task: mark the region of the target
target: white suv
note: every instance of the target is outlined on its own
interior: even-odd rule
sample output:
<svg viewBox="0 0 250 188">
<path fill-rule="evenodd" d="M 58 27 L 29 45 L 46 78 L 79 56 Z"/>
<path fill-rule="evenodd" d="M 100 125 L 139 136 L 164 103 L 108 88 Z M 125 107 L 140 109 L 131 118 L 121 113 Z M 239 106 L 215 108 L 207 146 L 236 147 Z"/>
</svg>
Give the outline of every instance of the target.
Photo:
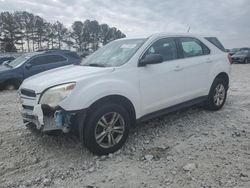
<svg viewBox="0 0 250 188">
<path fill-rule="evenodd" d="M 199 103 L 203 103 L 206 108 L 212 110 L 218 110 L 224 105 L 229 85 L 230 64 L 231 60 L 229 56 L 206 39 L 197 35 L 181 34 L 163 34 L 154 34 L 147 38 L 116 40 L 101 48 L 90 56 L 78 66 L 72 65 L 48 71 L 29 78 L 23 82 L 18 92 L 20 96 L 22 107 L 21 112 L 24 122 L 29 125 L 35 125 L 37 129 L 49 133 L 58 130 L 65 132 L 77 130 L 82 141 L 91 152 L 100 155 L 114 152 L 122 147 L 128 137 L 130 127 L 134 126 L 139 121 L 143 121 L 173 111 Z"/>
</svg>

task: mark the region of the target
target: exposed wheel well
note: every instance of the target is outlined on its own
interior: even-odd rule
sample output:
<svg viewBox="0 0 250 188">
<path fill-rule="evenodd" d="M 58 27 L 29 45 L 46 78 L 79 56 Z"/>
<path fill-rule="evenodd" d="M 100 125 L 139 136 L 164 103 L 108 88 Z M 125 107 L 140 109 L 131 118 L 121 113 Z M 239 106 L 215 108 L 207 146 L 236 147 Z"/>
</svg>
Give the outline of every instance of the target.
<svg viewBox="0 0 250 188">
<path fill-rule="evenodd" d="M 136 118 L 135 109 L 131 101 L 125 97 L 120 95 L 111 95 L 104 97 L 98 100 L 91 105 L 88 110 L 87 113 L 91 113 L 91 111 L 97 108 L 102 105 L 110 103 L 120 104 L 121 105 L 126 109 L 129 114 L 131 121 L 131 125 L 134 126 L 136 121 Z"/>
<path fill-rule="evenodd" d="M 224 80 L 226 82 L 227 88 L 228 90 L 229 86 L 229 77 L 227 73 L 223 72 L 222 72 L 216 76 L 216 78 L 220 78 Z"/>
</svg>

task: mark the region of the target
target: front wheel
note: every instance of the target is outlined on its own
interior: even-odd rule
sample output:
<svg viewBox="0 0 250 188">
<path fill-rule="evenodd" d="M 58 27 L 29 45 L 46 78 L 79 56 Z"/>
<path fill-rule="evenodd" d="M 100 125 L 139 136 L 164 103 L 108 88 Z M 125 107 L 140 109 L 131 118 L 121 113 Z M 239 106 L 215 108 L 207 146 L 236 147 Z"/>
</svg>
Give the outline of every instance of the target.
<svg viewBox="0 0 250 188">
<path fill-rule="evenodd" d="M 121 105 L 115 104 L 108 104 L 99 108 L 91 110 L 92 111 L 87 118 L 85 126 L 83 130 L 83 140 L 86 146 L 89 150 L 95 154 L 100 155 L 104 155 L 115 152 L 121 148 L 127 140 L 129 132 L 130 124 L 130 119 L 128 113 Z"/>
<path fill-rule="evenodd" d="M 16 89 L 16 86 L 14 84 L 10 83 L 8 83 L 5 87 L 5 89 L 11 91 Z"/>
<path fill-rule="evenodd" d="M 227 94 L 227 89 L 228 87 L 225 81 L 221 78 L 216 78 L 213 83 L 210 89 L 210 91 L 207 100 L 205 104 L 205 106 L 207 109 L 215 111 L 221 109 L 223 106 L 226 100 Z"/>
</svg>

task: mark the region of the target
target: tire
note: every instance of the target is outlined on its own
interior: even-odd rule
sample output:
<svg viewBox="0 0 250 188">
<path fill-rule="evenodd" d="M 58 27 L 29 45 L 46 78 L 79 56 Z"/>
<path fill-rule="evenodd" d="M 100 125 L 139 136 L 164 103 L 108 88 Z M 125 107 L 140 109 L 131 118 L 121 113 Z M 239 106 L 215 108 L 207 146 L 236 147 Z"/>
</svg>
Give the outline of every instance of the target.
<svg viewBox="0 0 250 188">
<path fill-rule="evenodd" d="M 99 155 L 106 155 L 110 153 L 113 153 L 120 149 L 125 143 L 128 137 L 131 121 L 128 113 L 121 105 L 115 104 L 107 104 L 92 110 L 88 116 L 86 120 L 86 124 L 84 125 L 83 132 L 83 137 L 82 139 L 86 147 L 93 153 Z"/>
<path fill-rule="evenodd" d="M 209 110 L 216 111 L 222 108 L 225 103 L 227 97 L 227 93 L 228 87 L 226 83 L 226 81 L 221 78 L 215 78 L 215 79 L 210 89 L 210 91 L 207 99 L 205 103 L 205 108 Z"/>
<path fill-rule="evenodd" d="M 6 86 L 4 88 L 7 90 L 13 90 L 18 89 L 21 83 L 19 82 L 21 81 L 15 80 L 8 80 L 10 81 L 6 81 L 4 85 Z"/>
<path fill-rule="evenodd" d="M 16 86 L 14 84 L 8 83 L 7 84 L 5 87 L 5 89 L 11 91 L 16 89 Z"/>
<path fill-rule="evenodd" d="M 244 63 L 244 64 L 248 64 L 249 63 L 247 58 L 245 58 Z"/>
</svg>

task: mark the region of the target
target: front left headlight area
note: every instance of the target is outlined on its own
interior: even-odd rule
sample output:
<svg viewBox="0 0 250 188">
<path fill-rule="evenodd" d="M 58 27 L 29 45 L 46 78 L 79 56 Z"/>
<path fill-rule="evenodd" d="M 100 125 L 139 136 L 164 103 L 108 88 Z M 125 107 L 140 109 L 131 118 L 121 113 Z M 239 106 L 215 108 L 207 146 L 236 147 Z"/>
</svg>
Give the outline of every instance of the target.
<svg viewBox="0 0 250 188">
<path fill-rule="evenodd" d="M 50 106 L 51 107 L 55 107 L 63 100 L 68 96 L 69 96 L 74 89 L 76 85 L 75 81 L 70 83 L 63 84 L 56 86 L 52 87 L 46 90 L 42 95 L 39 103 L 41 104 L 45 104 Z"/>
</svg>

